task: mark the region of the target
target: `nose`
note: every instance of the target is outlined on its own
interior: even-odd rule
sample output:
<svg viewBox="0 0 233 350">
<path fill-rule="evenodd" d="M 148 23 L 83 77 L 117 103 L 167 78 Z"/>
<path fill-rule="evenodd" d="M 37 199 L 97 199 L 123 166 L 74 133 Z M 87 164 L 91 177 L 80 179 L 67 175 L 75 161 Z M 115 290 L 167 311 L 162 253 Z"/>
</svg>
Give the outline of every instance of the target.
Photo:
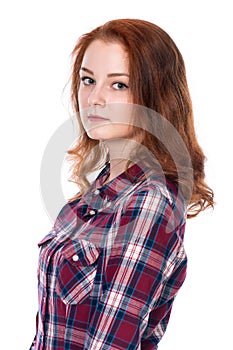
<svg viewBox="0 0 233 350">
<path fill-rule="evenodd" d="M 91 106 L 99 105 L 100 106 L 104 106 L 106 103 L 106 98 L 105 96 L 103 87 L 97 86 L 98 85 L 93 85 L 93 88 L 92 88 L 88 97 L 88 105 Z"/>
</svg>

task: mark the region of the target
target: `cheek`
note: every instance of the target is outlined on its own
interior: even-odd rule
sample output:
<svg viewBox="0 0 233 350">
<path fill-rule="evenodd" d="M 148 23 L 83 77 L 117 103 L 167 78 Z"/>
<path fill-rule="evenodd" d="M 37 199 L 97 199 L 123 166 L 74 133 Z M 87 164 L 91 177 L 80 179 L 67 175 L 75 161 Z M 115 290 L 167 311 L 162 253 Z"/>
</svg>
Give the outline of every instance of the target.
<svg viewBox="0 0 233 350">
<path fill-rule="evenodd" d="M 85 111 L 80 108 L 79 114 L 82 125 L 85 131 L 88 133 L 88 132 L 90 128 L 87 117 Z"/>
<path fill-rule="evenodd" d="M 133 116 L 132 111 L 133 113 L 133 105 L 129 103 L 125 102 L 121 102 L 123 103 L 115 103 L 109 106 L 109 114 L 111 117 L 111 119 L 113 122 L 125 124 L 132 124 Z"/>
<path fill-rule="evenodd" d="M 88 96 L 87 92 L 85 92 L 80 88 L 78 91 L 78 100 L 79 106 L 82 110 L 82 108 L 86 108 L 88 105 Z"/>
</svg>

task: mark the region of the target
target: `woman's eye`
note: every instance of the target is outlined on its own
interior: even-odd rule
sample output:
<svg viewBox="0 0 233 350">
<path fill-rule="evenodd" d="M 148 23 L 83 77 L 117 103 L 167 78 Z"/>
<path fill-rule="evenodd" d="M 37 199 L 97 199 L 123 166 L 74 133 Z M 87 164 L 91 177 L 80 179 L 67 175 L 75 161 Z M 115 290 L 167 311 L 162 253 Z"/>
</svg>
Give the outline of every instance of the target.
<svg viewBox="0 0 233 350">
<path fill-rule="evenodd" d="M 81 80 L 82 81 L 84 85 L 93 85 L 95 82 L 92 78 L 88 77 L 82 77 Z"/>
<path fill-rule="evenodd" d="M 125 84 L 120 82 L 117 82 L 113 84 L 113 87 L 117 90 L 121 90 L 126 89 L 129 87 Z"/>
</svg>

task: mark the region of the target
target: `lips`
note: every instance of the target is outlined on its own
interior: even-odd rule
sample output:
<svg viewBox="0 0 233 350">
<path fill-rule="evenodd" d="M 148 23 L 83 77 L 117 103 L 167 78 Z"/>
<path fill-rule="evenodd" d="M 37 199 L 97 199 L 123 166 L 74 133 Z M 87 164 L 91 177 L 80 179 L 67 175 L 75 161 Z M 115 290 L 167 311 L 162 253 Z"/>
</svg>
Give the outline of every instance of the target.
<svg viewBox="0 0 233 350">
<path fill-rule="evenodd" d="M 94 115 L 90 114 L 92 115 L 88 115 L 88 120 L 91 122 L 99 122 L 108 121 L 109 119 L 103 117 L 98 115 Z"/>
</svg>

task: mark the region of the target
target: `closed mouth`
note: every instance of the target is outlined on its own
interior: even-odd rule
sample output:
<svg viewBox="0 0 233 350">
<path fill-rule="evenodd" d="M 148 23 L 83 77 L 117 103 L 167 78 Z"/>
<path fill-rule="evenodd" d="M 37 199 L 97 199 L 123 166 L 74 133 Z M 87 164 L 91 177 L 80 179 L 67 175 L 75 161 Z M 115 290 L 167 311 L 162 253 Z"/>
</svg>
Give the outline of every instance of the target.
<svg viewBox="0 0 233 350">
<path fill-rule="evenodd" d="M 88 120 L 92 122 L 95 122 L 108 121 L 109 119 L 102 117 L 98 115 L 88 115 Z"/>
</svg>

